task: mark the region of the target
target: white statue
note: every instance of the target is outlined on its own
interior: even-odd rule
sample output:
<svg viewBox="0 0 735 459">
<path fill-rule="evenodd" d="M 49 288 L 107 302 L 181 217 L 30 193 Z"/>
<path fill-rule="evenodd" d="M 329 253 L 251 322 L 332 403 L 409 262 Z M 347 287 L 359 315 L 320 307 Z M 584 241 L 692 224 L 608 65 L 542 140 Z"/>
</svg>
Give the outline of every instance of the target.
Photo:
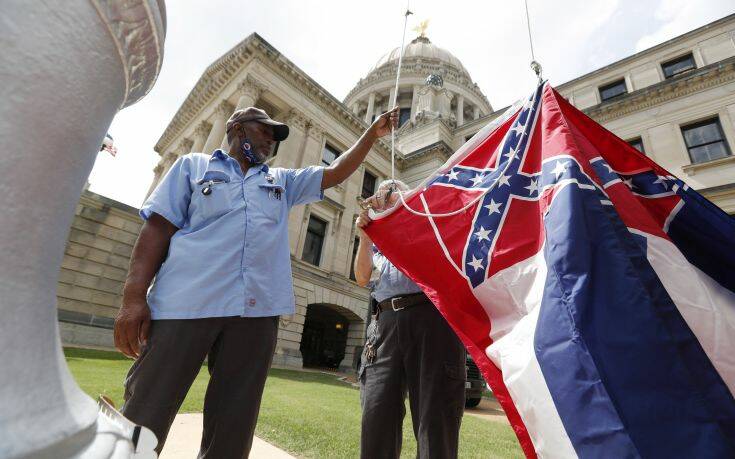
<svg viewBox="0 0 735 459">
<path fill-rule="evenodd" d="M 426 79 L 424 86 L 420 88 L 418 92 L 417 115 L 417 120 L 426 119 L 428 120 L 442 118 L 450 121 L 452 95 L 447 89 L 443 88 L 443 77 L 438 74 L 429 74 Z"/>
<path fill-rule="evenodd" d="M 46 1 L 4 0 L 0 9 L 0 69 L 0 136 L 3 146 L 0 158 L 0 314 L 0 458 L 155 457 L 143 451 L 146 443 L 156 444 L 148 429 L 139 429 L 98 409 L 97 404 L 80 390 L 70 374 L 62 354 L 56 310 L 56 285 L 67 236 L 77 202 L 109 125 L 117 111 L 137 101 L 150 90 L 160 70 L 165 34 L 165 11 L 163 0 L 84 0 Z M 137 455 L 132 437 L 139 438 Z"/>
</svg>

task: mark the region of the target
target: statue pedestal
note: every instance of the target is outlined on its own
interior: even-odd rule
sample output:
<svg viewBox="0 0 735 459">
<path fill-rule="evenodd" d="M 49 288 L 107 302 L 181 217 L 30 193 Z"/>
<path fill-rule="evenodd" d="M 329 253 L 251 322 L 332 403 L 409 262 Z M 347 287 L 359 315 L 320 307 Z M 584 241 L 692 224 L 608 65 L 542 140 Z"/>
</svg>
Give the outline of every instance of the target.
<svg viewBox="0 0 735 459">
<path fill-rule="evenodd" d="M 0 227 L 0 244 L 3 254 L 0 264 L 0 360 L 4 366 L 0 372 L 0 457 L 107 457 L 132 451 L 132 444 L 108 418 L 100 417 L 96 403 L 80 390 L 69 372 L 62 353 L 56 310 L 56 285 L 64 249 L 75 208 L 106 131 L 117 111 L 144 96 L 156 80 L 162 58 L 165 24 L 163 3 L 152 0 L 70 0 L 63 2 L 32 2 L 9 0 L 0 10 L 0 43 L 6 44 L 0 56 L 0 138 L 4 139 L 0 159 L 0 205 L 3 215 Z"/>
</svg>

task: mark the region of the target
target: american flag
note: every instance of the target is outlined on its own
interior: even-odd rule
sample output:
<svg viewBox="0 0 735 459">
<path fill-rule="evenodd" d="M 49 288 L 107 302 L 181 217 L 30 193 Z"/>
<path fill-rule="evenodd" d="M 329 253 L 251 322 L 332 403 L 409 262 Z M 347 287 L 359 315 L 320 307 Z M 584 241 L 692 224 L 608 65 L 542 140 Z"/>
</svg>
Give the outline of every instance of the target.
<svg viewBox="0 0 735 459">
<path fill-rule="evenodd" d="M 108 133 L 107 133 L 100 148 L 100 151 L 106 151 L 112 155 L 114 157 L 115 157 L 117 153 L 117 149 L 114 145 L 114 142 L 112 136 Z"/>
<path fill-rule="evenodd" d="M 608 458 L 735 457 L 735 221 L 657 164 L 577 110 L 546 83 L 476 135 L 423 184 L 404 196 L 405 203 L 377 216 L 366 230 L 379 249 L 400 269 L 422 287 L 465 344 L 504 409 L 527 457 L 563 457 Z"/>
</svg>

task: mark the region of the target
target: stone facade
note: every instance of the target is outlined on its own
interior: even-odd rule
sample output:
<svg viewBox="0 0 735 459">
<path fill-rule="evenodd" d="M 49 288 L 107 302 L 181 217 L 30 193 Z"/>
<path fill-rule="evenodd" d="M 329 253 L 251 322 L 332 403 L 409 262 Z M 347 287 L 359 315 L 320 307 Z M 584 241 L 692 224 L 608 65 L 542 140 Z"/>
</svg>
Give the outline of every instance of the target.
<svg viewBox="0 0 735 459">
<path fill-rule="evenodd" d="M 291 133 L 270 165 L 294 168 L 321 163 L 325 145 L 342 152 L 355 142 L 375 115 L 387 109 L 394 97 L 404 112 L 405 121 L 397 132 L 396 175 L 410 185 L 417 185 L 444 162 L 458 147 L 503 111 L 495 111 L 457 58 L 420 35 L 407 46 L 397 96 L 394 84 L 398 57 L 396 49 L 382 58 L 341 103 L 259 36 L 253 34 L 208 67 L 154 147 L 162 158 L 156 169 L 152 190 L 176 158 L 191 151 L 209 151 L 224 144 L 224 122 L 233 109 L 253 105 L 265 109 L 273 118 L 289 123 Z M 680 127 L 716 115 L 731 153 L 735 142 L 735 14 L 557 87 L 558 91 L 586 113 L 625 140 L 640 136 L 647 154 L 730 213 L 735 213 L 735 156 L 692 165 Z M 376 144 L 359 170 L 344 183 L 326 191 L 324 201 L 294 208 L 289 216 L 289 236 L 296 301 L 295 315 L 281 317 L 275 364 L 300 367 L 309 307 L 318 304 L 338 313 L 348 330 L 340 369 L 354 368 L 360 353 L 367 321 L 369 293 L 349 278 L 355 239 L 355 221 L 366 172 L 372 175 L 377 183 L 391 176 L 390 146 L 382 140 Z M 59 310 L 66 341 L 109 346 L 109 326 L 119 304 L 119 295 L 130 251 L 140 225 L 136 211 L 89 193 L 83 195 L 72 230 L 59 284 Z M 302 260 L 308 224 L 311 216 L 327 223 L 320 258 L 315 265 Z M 661 63 L 692 52 L 697 68 L 672 78 L 664 78 Z M 627 93 L 606 101 L 600 100 L 600 87 L 619 79 L 626 81 Z M 91 326 L 107 332 L 108 338 L 89 332 Z"/>
<path fill-rule="evenodd" d="M 105 347 L 113 347 L 111 330 L 114 318 L 120 305 L 122 288 L 126 275 L 133 246 L 142 225 L 136 209 L 85 190 L 78 204 L 69 234 L 58 282 L 57 294 L 58 310 L 62 340 L 66 344 Z"/>
</svg>

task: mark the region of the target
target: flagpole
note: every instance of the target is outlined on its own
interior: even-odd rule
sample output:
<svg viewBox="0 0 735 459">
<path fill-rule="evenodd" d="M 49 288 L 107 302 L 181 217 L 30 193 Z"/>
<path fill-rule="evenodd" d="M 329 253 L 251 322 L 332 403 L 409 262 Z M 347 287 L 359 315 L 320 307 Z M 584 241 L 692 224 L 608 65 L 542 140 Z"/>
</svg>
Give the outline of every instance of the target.
<svg viewBox="0 0 735 459">
<path fill-rule="evenodd" d="M 405 39 L 408 16 L 412 14 L 409 8 L 410 4 L 410 0 L 407 0 L 406 10 L 404 14 L 404 24 L 401 45 L 399 49 L 399 55 L 397 72 L 393 97 L 390 106 L 391 111 L 396 106 L 398 94 L 402 62 L 403 52 L 405 44 Z M 395 187 L 395 128 L 391 122 L 391 174 L 392 186 Z"/>
</svg>

